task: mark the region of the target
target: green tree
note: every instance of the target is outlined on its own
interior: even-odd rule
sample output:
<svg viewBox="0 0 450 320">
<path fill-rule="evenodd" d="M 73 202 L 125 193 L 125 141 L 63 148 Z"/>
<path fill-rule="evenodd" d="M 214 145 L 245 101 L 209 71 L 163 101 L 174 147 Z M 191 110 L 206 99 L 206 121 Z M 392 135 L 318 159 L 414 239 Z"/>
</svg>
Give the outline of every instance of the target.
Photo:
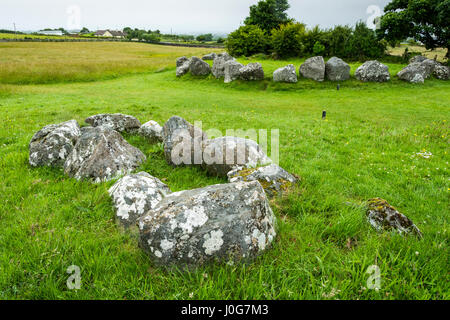
<svg viewBox="0 0 450 320">
<path fill-rule="evenodd" d="M 85 28 L 82 28 L 80 32 L 81 34 L 85 34 L 90 33 L 90 30 L 88 28 L 84 27 Z"/>
<path fill-rule="evenodd" d="M 230 34 L 227 40 L 227 49 L 230 55 L 235 56 L 250 56 L 257 53 L 262 53 L 267 51 L 268 47 L 268 40 L 267 36 L 264 32 L 259 26 L 253 25 L 246 26 L 242 26 L 238 29 Z"/>
<path fill-rule="evenodd" d="M 442 47 L 447 49 L 447 58 L 449 58 L 450 36 L 450 0 L 394 0 L 386 6 L 384 10 L 385 14 L 382 17 L 380 23 L 380 29 L 377 31 L 379 38 L 383 38 L 391 44 L 411 37 L 424 44 L 427 49 L 433 49 Z"/>
<path fill-rule="evenodd" d="M 349 52 L 348 56 L 352 58 L 356 58 L 361 61 L 367 58 L 378 58 L 384 55 L 386 50 L 386 46 L 383 42 L 378 40 L 375 31 L 371 30 L 367 26 L 364 22 L 358 22 L 356 25 L 351 38 L 349 41 L 349 47 L 348 45 Z"/>
<path fill-rule="evenodd" d="M 280 27 L 272 30 L 271 41 L 272 47 L 274 52 L 277 56 L 281 58 L 296 57 L 301 55 L 303 51 L 303 46 L 302 42 L 306 32 L 306 28 L 304 24 L 300 23 L 289 23 L 280 26 Z"/>
<path fill-rule="evenodd" d="M 258 26 L 267 33 L 270 33 L 274 29 L 278 27 L 283 24 L 286 24 L 293 21 L 287 16 L 287 11 L 290 7 L 288 0 L 260 0 L 257 4 L 250 7 L 250 15 L 245 19 L 244 23 L 247 25 L 254 25 Z"/>
</svg>

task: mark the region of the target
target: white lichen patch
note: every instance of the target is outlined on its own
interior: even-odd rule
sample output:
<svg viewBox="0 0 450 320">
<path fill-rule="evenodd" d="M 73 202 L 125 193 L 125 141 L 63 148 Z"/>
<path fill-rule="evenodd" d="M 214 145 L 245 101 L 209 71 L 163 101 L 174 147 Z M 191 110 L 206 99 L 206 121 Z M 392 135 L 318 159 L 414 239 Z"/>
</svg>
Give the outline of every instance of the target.
<svg viewBox="0 0 450 320">
<path fill-rule="evenodd" d="M 223 238 L 223 234 L 222 230 L 219 230 L 215 231 L 211 231 L 210 234 L 205 234 L 204 239 L 205 237 L 205 242 L 203 243 L 203 247 L 205 250 L 205 254 L 210 255 L 211 255 L 215 252 L 219 251 L 224 242 L 222 236 Z"/>
<path fill-rule="evenodd" d="M 185 233 L 192 233 L 195 227 L 199 227 L 203 225 L 208 221 L 208 217 L 205 212 L 205 208 L 202 206 L 197 206 L 190 209 L 188 209 L 183 212 L 184 216 L 186 220 L 184 223 L 180 223 L 178 227 L 181 227 Z"/>
<path fill-rule="evenodd" d="M 161 241 L 160 246 L 163 251 L 167 251 L 171 249 L 175 246 L 175 243 L 170 241 L 166 239 L 165 239 Z"/>
</svg>

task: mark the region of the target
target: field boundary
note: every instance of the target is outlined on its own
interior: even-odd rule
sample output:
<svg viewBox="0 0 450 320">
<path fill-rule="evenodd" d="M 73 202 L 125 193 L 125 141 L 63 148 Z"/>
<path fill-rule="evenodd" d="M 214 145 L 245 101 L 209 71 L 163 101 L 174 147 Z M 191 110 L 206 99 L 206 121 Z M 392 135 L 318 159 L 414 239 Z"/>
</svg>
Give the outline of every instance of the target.
<svg viewBox="0 0 450 320">
<path fill-rule="evenodd" d="M 194 44 L 172 43 L 168 42 L 150 43 L 145 42 L 129 41 L 121 39 L 0 39 L 0 42 L 124 42 L 139 43 L 159 45 L 167 46 L 184 47 L 208 48 L 215 49 L 223 49 L 225 46 L 210 45 L 202 44 Z"/>
</svg>

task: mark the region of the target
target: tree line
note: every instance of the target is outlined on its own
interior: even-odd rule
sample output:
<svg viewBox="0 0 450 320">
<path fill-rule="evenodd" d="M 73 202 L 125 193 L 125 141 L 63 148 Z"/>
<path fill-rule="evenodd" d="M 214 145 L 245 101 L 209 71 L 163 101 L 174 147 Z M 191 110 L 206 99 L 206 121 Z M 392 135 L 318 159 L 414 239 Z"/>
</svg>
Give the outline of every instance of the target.
<svg viewBox="0 0 450 320">
<path fill-rule="evenodd" d="M 394 0 L 385 7 L 385 14 L 380 21 L 380 28 L 376 31 L 368 28 L 365 23 L 359 22 L 354 26 L 338 26 L 328 29 L 321 29 L 317 26 L 311 29 L 306 28 L 305 24 L 296 21 L 288 16 L 287 11 L 290 7 L 288 0 L 262 0 L 250 7 L 250 13 L 242 26 L 228 36 L 227 43 L 227 48 L 230 54 L 236 56 L 249 56 L 259 53 L 271 54 L 276 58 L 305 57 L 314 55 L 333 56 L 355 60 L 374 59 L 384 56 L 388 45 L 394 46 L 407 39 L 413 39 L 425 45 L 428 50 L 440 47 L 449 49 L 450 0 Z"/>
</svg>

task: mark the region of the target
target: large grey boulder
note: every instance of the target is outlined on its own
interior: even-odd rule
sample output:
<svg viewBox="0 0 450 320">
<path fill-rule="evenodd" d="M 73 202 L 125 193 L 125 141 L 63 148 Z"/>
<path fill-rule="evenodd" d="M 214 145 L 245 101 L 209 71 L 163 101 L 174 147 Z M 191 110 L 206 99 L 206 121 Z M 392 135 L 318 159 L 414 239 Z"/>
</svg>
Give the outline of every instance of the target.
<svg viewBox="0 0 450 320">
<path fill-rule="evenodd" d="M 408 218 L 404 215 L 399 212 L 393 207 L 385 200 L 380 198 L 376 198 L 368 200 L 368 208 L 366 213 L 367 219 L 371 226 L 375 228 L 378 231 L 389 231 L 393 230 L 401 234 L 412 234 L 422 238 L 422 233 L 414 223 Z"/>
<path fill-rule="evenodd" d="M 205 76 L 210 74 L 211 72 L 211 68 L 209 64 L 201 59 L 197 57 L 192 57 L 190 63 L 189 69 L 192 75 L 197 76 Z"/>
<path fill-rule="evenodd" d="M 318 56 L 307 59 L 302 65 L 301 64 L 299 71 L 300 75 L 304 77 L 305 78 L 312 79 L 316 81 L 324 81 L 325 77 L 325 62 L 322 56 Z"/>
<path fill-rule="evenodd" d="M 178 58 L 176 61 L 176 66 L 177 68 L 180 67 L 186 63 L 184 62 L 188 62 L 190 60 L 186 57 L 185 56 Z"/>
<path fill-rule="evenodd" d="M 373 61 L 367 61 L 357 69 L 355 73 L 355 77 L 359 80 L 365 82 L 385 82 L 390 80 L 390 75 L 388 66 L 385 65 L 375 60 Z"/>
<path fill-rule="evenodd" d="M 298 80 L 295 66 L 292 64 L 289 65 L 278 69 L 273 73 L 273 81 L 276 82 L 298 83 Z"/>
<path fill-rule="evenodd" d="M 191 60 L 189 59 L 187 60 L 185 60 L 182 64 L 178 66 L 178 62 L 177 61 L 176 76 L 179 77 L 180 77 L 188 73 L 190 69 Z"/>
<path fill-rule="evenodd" d="M 428 66 L 427 66 L 422 63 L 412 63 L 401 70 L 397 75 L 400 80 L 411 82 L 416 81 L 413 83 L 417 83 L 419 79 L 420 78 L 416 76 L 419 76 L 423 79 L 427 79 L 431 74 L 432 73 L 432 69 Z"/>
<path fill-rule="evenodd" d="M 209 53 L 211 54 L 204 55 L 202 58 L 202 60 L 214 60 L 217 56 L 217 54 L 215 53 Z"/>
<path fill-rule="evenodd" d="M 169 164 L 174 166 L 183 165 L 202 165 L 202 147 L 203 141 L 207 140 L 207 135 L 199 128 L 195 127 L 184 119 L 177 116 L 172 116 L 165 124 L 163 128 L 163 134 L 164 152 L 166 160 Z"/>
<path fill-rule="evenodd" d="M 227 83 L 237 80 L 240 78 L 240 70 L 243 66 L 242 64 L 234 60 L 230 60 L 225 63 L 225 67 L 224 71 L 225 77 L 224 82 Z"/>
<path fill-rule="evenodd" d="M 226 62 L 231 60 L 235 60 L 235 59 L 227 53 L 226 52 L 219 54 L 214 60 L 212 70 L 212 74 L 218 79 L 225 76 L 225 64 Z"/>
<path fill-rule="evenodd" d="M 76 120 L 71 120 L 58 124 L 54 124 L 46 126 L 34 134 L 29 144 L 29 162 L 31 166 L 50 166 L 63 167 L 67 157 L 71 152 L 78 139 L 81 134 L 80 128 Z"/>
<path fill-rule="evenodd" d="M 203 265 L 210 262 L 218 262 L 233 263 L 245 259 L 252 259 L 268 248 L 275 238 L 276 234 L 276 219 L 270 207 L 263 189 L 257 181 L 217 185 L 194 190 L 173 193 L 164 198 L 154 209 L 149 211 L 139 222 L 140 232 L 140 245 L 149 255 L 152 261 L 160 265 L 169 266 L 173 265 L 184 268 L 190 268 Z"/>
<path fill-rule="evenodd" d="M 248 65 L 244 66 L 239 70 L 240 74 L 240 79 L 247 81 L 257 81 L 264 80 L 264 72 L 261 64 L 259 63 L 249 63 Z"/>
<path fill-rule="evenodd" d="M 136 132 L 141 126 L 139 120 L 132 116 L 118 113 L 114 114 L 100 114 L 89 117 L 84 121 L 94 127 L 102 127 L 106 128 L 120 132 Z"/>
<path fill-rule="evenodd" d="M 280 195 L 289 190 L 298 180 L 297 178 L 276 164 L 272 164 L 267 166 L 256 168 L 250 168 L 248 169 L 241 166 L 238 166 L 233 170 L 228 173 L 228 181 L 231 183 L 242 181 L 248 182 L 251 181 L 258 181 L 262 186 L 269 197 Z"/>
<path fill-rule="evenodd" d="M 260 146 L 253 140 L 236 137 L 227 136 L 205 141 L 203 147 L 203 167 L 210 173 L 218 176 L 227 177 L 227 173 L 232 170 L 236 166 L 242 166 L 246 168 L 255 167 L 272 163 L 270 158 L 266 155 Z"/>
<path fill-rule="evenodd" d="M 349 79 L 350 77 L 350 65 L 341 59 L 336 57 L 333 57 L 327 61 L 326 66 L 326 76 L 328 80 L 333 81 L 344 81 Z"/>
<path fill-rule="evenodd" d="M 145 172 L 141 172 L 136 174 L 126 176 L 117 181 L 108 191 L 113 201 L 116 214 L 116 219 L 118 223 L 126 229 L 137 229 L 137 222 L 142 216 L 150 210 L 155 208 L 160 201 L 167 195 L 171 193 L 169 187 L 158 179 Z"/>
<path fill-rule="evenodd" d="M 149 142 L 154 143 L 163 142 L 163 128 L 155 121 L 151 120 L 141 126 L 138 132 L 138 134 L 146 138 Z"/>
<path fill-rule="evenodd" d="M 84 179 L 89 179 L 97 183 L 110 180 L 129 173 L 138 167 L 146 158 L 144 154 L 138 149 L 128 144 L 118 132 L 104 127 L 85 127 L 81 129 L 81 135 L 64 165 L 65 172 L 66 174 L 79 180 Z"/>
</svg>

